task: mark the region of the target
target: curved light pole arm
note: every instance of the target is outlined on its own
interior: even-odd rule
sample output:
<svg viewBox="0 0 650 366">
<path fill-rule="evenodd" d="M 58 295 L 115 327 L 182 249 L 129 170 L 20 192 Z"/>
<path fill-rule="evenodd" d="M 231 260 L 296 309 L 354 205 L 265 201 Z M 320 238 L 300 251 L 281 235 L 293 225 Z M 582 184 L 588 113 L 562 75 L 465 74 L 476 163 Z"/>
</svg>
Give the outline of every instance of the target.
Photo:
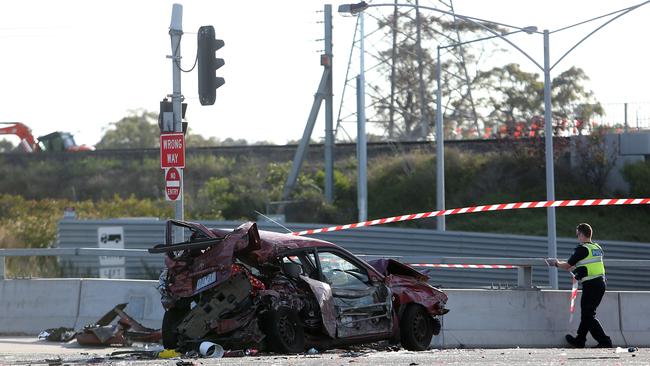
<svg viewBox="0 0 650 366">
<path fill-rule="evenodd" d="M 456 43 L 443 46 L 438 46 L 438 48 L 443 49 L 453 48 L 464 45 L 479 42 L 496 38 L 504 37 L 510 35 L 521 32 L 529 32 L 525 30 L 516 30 L 516 31 L 505 33 L 501 35 L 494 35 L 480 38 L 472 40 Z"/>
<path fill-rule="evenodd" d="M 503 26 L 520 30 L 525 31 L 524 28 L 477 18 L 457 14 L 431 7 L 421 5 L 418 7 L 443 14 L 455 16 L 459 18 L 470 22 L 482 28 L 505 41 L 521 53 L 532 62 L 541 70 L 544 70 L 543 66 L 541 65 L 534 59 L 519 47 L 499 33 L 479 22 L 483 22 Z M 392 7 L 396 5 L 402 7 L 408 7 L 415 8 L 417 5 L 409 4 L 372 4 L 367 7 L 385 7 L 390 6 Z M 540 33 L 536 31 L 533 33 Z"/>
<path fill-rule="evenodd" d="M 650 0 L 649 0 L 635 6 L 629 8 L 625 11 L 606 22 L 592 31 L 578 42 L 561 56 L 550 68 L 551 70 L 570 53 L 588 38 L 601 29 L 615 20 L 645 4 L 650 3 Z M 565 27 L 565 29 L 569 27 Z"/>
</svg>

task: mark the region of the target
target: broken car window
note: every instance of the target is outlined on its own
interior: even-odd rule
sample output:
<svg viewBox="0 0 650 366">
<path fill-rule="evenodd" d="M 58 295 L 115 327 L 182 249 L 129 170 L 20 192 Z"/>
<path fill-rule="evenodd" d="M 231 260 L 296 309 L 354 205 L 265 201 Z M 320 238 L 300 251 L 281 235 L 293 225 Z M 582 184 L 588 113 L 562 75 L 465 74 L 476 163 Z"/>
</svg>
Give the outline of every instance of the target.
<svg viewBox="0 0 650 366">
<path fill-rule="evenodd" d="M 327 282 L 334 286 L 343 287 L 366 287 L 369 282 L 368 274 L 365 269 L 361 268 L 344 258 L 334 253 L 328 252 L 319 252 L 318 254 L 322 269 L 323 276 Z"/>
<path fill-rule="evenodd" d="M 294 255 L 283 257 L 282 260 L 283 263 L 290 263 L 298 265 L 300 269 L 300 275 L 302 275 L 310 277 L 313 272 L 313 268 L 314 268 L 304 255 L 303 253 L 299 255 Z"/>
</svg>

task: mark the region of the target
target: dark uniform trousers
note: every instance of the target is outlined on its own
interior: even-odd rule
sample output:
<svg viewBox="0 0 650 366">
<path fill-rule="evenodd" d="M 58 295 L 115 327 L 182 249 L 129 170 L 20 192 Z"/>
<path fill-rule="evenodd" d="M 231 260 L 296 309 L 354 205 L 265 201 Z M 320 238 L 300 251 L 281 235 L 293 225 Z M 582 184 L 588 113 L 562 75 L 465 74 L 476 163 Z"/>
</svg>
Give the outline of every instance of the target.
<svg viewBox="0 0 650 366">
<path fill-rule="evenodd" d="M 596 311 L 606 291 L 606 281 L 602 276 L 594 279 L 586 281 L 582 283 L 581 312 L 581 321 L 577 333 L 577 339 L 584 342 L 589 331 L 594 339 L 601 343 L 607 343 L 612 341 L 610 339 L 605 333 L 600 323 L 596 318 Z"/>
</svg>

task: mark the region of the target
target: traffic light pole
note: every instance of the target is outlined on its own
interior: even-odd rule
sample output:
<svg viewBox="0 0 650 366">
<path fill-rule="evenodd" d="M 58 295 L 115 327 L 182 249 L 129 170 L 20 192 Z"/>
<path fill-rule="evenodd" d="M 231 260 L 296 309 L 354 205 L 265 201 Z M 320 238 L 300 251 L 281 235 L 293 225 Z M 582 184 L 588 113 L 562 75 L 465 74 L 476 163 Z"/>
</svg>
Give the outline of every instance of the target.
<svg viewBox="0 0 650 366">
<path fill-rule="evenodd" d="M 171 39 L 172 56 L 171 54 L 173 73 L 173 94 L 171 95 L 174 120 L 173 128 L 173 132 L 182 132 L 182 105 L 181 82 L 181 72 L 180 67 L 181 57 L 180 46 L 181 38 L 183 33 L 182 28 L 182 5 L 178 4 L 174 4 L 172 10 L 172 17 L 169 32 Z M 184 208 L 183 169 L 178 169 L 180 176 L 180 194 L 178 199 L 174 201 L 175 211 L 175 220 L 184 220 Z M 174 242 L 177 243 L 184 241 L 183 228 L 176 226 L 174 233 Z"/>
</svg>

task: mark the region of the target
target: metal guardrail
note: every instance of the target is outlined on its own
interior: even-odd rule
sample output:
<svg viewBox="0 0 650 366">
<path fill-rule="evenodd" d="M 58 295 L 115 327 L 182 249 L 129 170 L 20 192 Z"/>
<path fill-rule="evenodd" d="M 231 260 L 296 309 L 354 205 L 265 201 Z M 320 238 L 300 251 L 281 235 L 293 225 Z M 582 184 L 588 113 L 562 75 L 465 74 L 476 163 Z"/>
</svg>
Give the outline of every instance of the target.
<svg viewBox="0 0 650 366">
<path fill-rule="evenodd" d="M 389 256 L 367 255 L 357 255 L 362 259 L 382 258 L 392 258 L 404 263 L 452 264 L 499 265 L 507 265 L 516 266 L 518 271 L 518 289 L 534 289 L 532 278 L 532 270 L 534 266 L 547 267 L 546 261 L 542 258 L 504 258 L 482 257 L 446 257 L 424 256 Z M 0 280 L 5 280 L 5 257 L 43 256 L 109 256 L 132 257 L 148 257 L 153 255 L 146 250 L 142 249 L 111 249 L 89 248 L 40 248 L 36 249 L 0 249 Z M 650 260 L 605 259 L 606 267 L 639 268 L 650 268 Z"/>
<path fill-rule="evenodd" d="M 442 264 L 465 264 L 488 265 L 509 265 L 516 266 L 518 270 L 518 277 L 517 288 L 522 289 L 533 289 L 532 276 L 532 268 L 535 266 L 548 267 L 544 258 L 504 258 L 482 257 L 432 257 L 410 256 L 389 256 L 404 263 L 419 263 Z M 650 260 L 605 259 L 605 263 L 607 267 L 640 268 L 650 268 Z"/>
<path fill-rule="evenodd" d="M 310 237 L 334 243 L 357 255 L 397 256 L 460 257 L 464 256 L 481 257 L 543 258 L 547 256 L 548 241 L 547 237 L 504 234 L 446 231 L 442 232 L 428 229 L 403 228 L 387 226 L 373 226 L 344 231 L 317 234 Z M 100 227 L 115 226 L 122 227 L 124 231 L 124 249 L 146 249 L 164 241 L 164 221 L 137 219 L 77 220 L 66 219 L 59 221 L 56 248 L 99 248 L 98 231 Z M 499 270 L 437 268 L 430 270 L 431 283 L 442 288 L 482 288 L 496 285 L 510 287 L 517 286 L 517 271 L 507 269 Z M 613 290 L 650 290 L 650 267 L 644 268 L 608 268 L 608 289 Z M 158 256 L 126 258 L 124 268 L 126 277 L 136 279 L 157 279 L 159 271 L 164 267 L 163 257 Z M 606 248 L 606 258 L 627 259 L 650 259 L 649 242 L 597 241 Z M 100 262 L 97 257 L 79 256 L 58 257 L 67 272 L 86 273 L 90 276 L 98 276 L 100 269 Z M 557 257 L 564 259 L 569 257 L 577 244 L 575 237 L 557 237 Z M 533 270 L 533 283 L 542 288 L 548 284 L 548 267 L 538 267 Z M 208 227 L 230 229 L 237 227 L 243 222 L 233 221 L 199 221 Z M 285 223 L 291 232 L 332 225 L 328 224 Z M 258 228 L 265 231 L 287 232 L 276 224 L 259 221 Z M 559 278 L 560 289 L 571 289 L 570 275 L 564 273 Z"/>
<path fill-rule="evenodd" d="M 131 257 L 147 257 L 152 255 L 146 251 L 148 250 L 138 249 L 122 249 L 88 248 L 32 248 L 28 249 L 0 249 L 0 280 L 4 280 L 6 277 L 5 265 L 6 257 L 20 257 L 43 256 L 108 256 Z"/>
</svg>

